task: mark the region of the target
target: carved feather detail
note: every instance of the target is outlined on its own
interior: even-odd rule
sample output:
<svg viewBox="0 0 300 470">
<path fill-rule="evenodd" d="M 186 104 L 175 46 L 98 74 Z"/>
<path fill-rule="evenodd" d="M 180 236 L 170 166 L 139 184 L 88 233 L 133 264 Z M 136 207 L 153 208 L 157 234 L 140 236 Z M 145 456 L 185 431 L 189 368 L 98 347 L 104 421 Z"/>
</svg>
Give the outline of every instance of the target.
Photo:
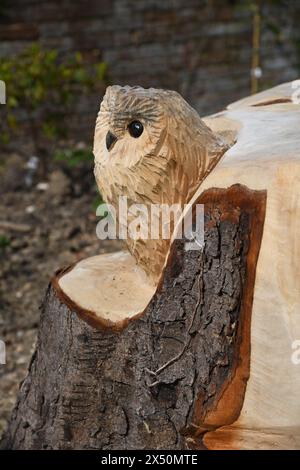
<svg viewBox="0 0 300 470">
<path fill-rule="evenodd" d="M 217 136 L 201 119 L 196 111 L 176 92 L 149 88 L 112 86 L 108 88 L 101 105 L 97 120 L 94 140 L 95 172 L 96 181 L 104 200 L 117 208 L 119 196 L 127 196 L 129 205 L 134 203 L 153 204 L 171 204 L 178 203 L 182 206 L 189 201 L 203 180 L 218 162 L 228 147 L 221 137 Z M 127 238 L 127 245 L 139 264 L 154 281 L 161 273 L 169 246 L 170 240 L 133 239 Z M 139 138 L 133 138 L 128 131 L 128 124 L 137 119 L 143 124 L 144 131 Z M 106 147 L 106 135 L 109 130 L 118 140 L 110 151 Z"/>
</svg>

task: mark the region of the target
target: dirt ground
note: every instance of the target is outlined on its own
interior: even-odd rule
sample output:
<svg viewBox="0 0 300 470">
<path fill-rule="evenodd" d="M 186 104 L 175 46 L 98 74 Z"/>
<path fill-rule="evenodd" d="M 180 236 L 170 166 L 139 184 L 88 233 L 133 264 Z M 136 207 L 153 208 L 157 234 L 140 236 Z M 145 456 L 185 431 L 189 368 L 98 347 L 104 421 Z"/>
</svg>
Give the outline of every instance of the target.
<svg viewBox="0 0 300 470">
<path fill-rule="evenodd" d="M 59 167 L 54 167 L 43 182 L 36 179 L 30 187 L 25 186 L 26 172 L 23 161 L 16 155 L 11 155 L 0 168 L 0 340 L 4 340 L 6 345 L 6 365 L 0 365 L 0 438 L 7 425 L 7 421 L 15 401 L 20 382 L 24 378 L 34 348 L 39 320 L 39 308 L 46 288 L 52 275 L 57 269 L 72 263 L 77 260 L 108 251 L 114 251 L 122 247 L 119 241 L 98 241 L 95 231 L 98 219 L 95 214 L 95 208 L 97 204 L 97 192 L 91 167 L 77 168 L 71 172 Z"/>
</svg>

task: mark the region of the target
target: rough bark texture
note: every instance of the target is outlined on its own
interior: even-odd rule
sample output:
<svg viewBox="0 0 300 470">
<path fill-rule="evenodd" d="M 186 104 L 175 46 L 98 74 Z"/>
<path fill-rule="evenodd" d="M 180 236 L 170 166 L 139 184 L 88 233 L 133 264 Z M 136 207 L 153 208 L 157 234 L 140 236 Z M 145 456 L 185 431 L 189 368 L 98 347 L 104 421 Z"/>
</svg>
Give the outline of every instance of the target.
<svg viewBox="0 0 300 470">
<path fill-rule="evenodd" d="M 18 449 L 173 449 L 202 448 L 201 434 L 236 418 L 240 411 L 249 370 L 250 318 L 255 268 L 263 222 L 265 194 L 233 186 L 234 190 L 216 190 L 204 194 L 205 208 L 205 246 L 203 251 L 184 251 L 184 241 L 175 241 L 161 285 L 143 316 L 133 321 L 120 333 L 96 329 L 86 323 L 59 300 L 53 287 L 49 287 L 43 304 L 37 349 L 33 356 L 28 374 L 21 387 L 17 403 L 1 448 Z M 237 379 L 243 364 L 238 384 L 242 391 L 231 408 L 231 413 L 216 412 L 226 392 Z"/>
</svg>

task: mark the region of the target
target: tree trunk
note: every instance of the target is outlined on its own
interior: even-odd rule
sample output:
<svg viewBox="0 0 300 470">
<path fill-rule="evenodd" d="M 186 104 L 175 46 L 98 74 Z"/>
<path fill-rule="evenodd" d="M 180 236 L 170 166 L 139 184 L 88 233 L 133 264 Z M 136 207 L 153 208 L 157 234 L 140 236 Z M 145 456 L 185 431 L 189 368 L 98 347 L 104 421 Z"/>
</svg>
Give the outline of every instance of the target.
<svg viewBox="0 0 300 470">
<path fill-rule="evenodd" d="M 239 415 L 243 402 L 250 364 L 250 324 L 255 271 L 263 227 L 266 195 L 264 191 L 252 191 L 241 185 L 235 185 L 228 189 L 211 189 L 204 192 L 196 203 L 205 203 L 205 244 L 203 250 L 185 251 L 184 240 L 175 240 L 172 247 L 160 286 L 143 315 L 133 319 L 120 331 L 104 328 L 94 328 L 65 304 L 58 295 L 55 281 L 48 288 L 42 308 L 37 348 L 32 358 L 28 375 L 21 386 L 17 402 L 1 448 L 10 449 L 203 449 L 203 436 L 223 425 L 233 423 Z"/>
</svg>

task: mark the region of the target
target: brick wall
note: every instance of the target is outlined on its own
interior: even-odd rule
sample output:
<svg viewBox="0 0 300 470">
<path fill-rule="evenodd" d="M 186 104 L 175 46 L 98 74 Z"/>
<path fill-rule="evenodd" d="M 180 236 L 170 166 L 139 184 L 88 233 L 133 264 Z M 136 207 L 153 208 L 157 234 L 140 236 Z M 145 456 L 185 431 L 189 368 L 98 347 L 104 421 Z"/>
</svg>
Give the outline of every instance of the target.
<svg viewBox="0 0 300 470">
<path fill-rule="evenodd" d="M 250 88 L 251 41 L 252 35 L 252 15 L 246 1 L 178 0 L 0 0 L 0 56 L 14 54 L 33 41 L 39 40 L 45 46 L 59 48 L 63 55 L 75 50 L 80 50 L 92 61 L 97 56 L 108 63 L 112 83 L 172 88 L 178 91 L 204 115 L 219 110 L 229 102 L 249 94 Z M 300 0 L 263 2 L 262 65 L 263 69 L 262 88 L 288 80 L 296 79 L 299 74 L 299 36 Z M 99 103 L 98 96 L 82 102 L 78 115 L 83 127 L 91 129 Z"/>
</svg>

